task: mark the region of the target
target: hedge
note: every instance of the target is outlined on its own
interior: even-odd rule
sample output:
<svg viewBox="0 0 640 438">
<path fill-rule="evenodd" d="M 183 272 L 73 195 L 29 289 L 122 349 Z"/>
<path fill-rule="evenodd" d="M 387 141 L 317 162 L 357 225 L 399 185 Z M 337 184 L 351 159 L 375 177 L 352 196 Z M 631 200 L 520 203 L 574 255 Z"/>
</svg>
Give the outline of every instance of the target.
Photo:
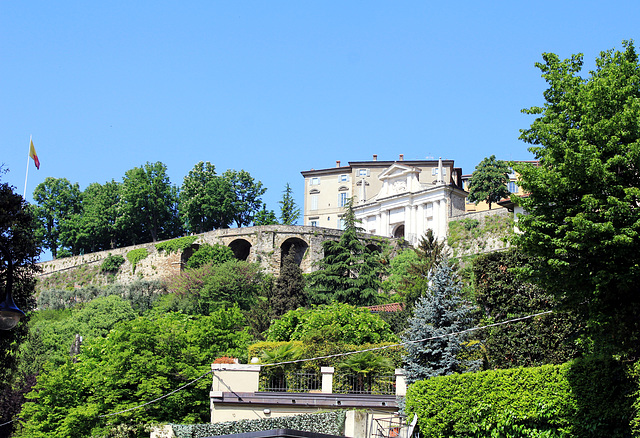
<svg viewBox="0 0 640 438">
<path fill-rule="evenodd" d="M 346 415 L 346 411 L 333 411 L 314 414 L 306 414 L 288 417 L 282 417 L 253 420 L 244 420 L 210 424 L 176 425 L 171 425 L 175 433 L 178 438 L 197 438 L 231 434 L 261 431 L 276 429 L 290 429 L 302 431 L 342 436 L 344 433 L 344 427 Z"/>
<path fill-rule="evenodd" d="M 638 422 L 638 377 L 639 367 L 622 364 L 612 359 L 578 359 L 561 365 L 548 365 L 532 368 L 518 368 L 443 376 L 417 382 L 409 387 L 406 402 L 407 413 L 417 413 L 419 417 L 418 424 L 422 437 L 609 437 L 632 437 L 632 428 L 637 428 Z"/>
</svg>

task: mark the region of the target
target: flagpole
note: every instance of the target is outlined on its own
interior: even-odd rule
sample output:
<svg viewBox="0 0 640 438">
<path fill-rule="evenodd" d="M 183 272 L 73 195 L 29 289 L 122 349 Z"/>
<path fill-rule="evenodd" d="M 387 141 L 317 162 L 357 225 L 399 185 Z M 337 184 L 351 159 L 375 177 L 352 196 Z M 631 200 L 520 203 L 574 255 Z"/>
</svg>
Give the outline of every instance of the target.
<svg viewBox="0 0 640 438">
<path fill-rule="evenodd" d="M 28 152 L 27 157 L 27 164 L 25 180 L 23 196 L 23 199 L 27 200 L 26 199 L 26 194 L 27 182 L 29 166 L 29 161 L 30 157 Z M 30 147 L 32 139 L 32 135 L 30 135 L 29 150 L 30 153 Z"/>
</svg>

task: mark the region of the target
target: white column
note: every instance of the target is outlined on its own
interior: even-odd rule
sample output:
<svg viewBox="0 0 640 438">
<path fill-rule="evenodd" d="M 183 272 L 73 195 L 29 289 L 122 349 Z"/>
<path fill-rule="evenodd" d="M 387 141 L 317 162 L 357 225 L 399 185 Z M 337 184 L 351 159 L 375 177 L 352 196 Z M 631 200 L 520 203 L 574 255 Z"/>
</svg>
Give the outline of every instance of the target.
<svg viewBox="0 0 640 438">
<path fill-rule="evenodd" d="M 389 213 L 386 209 L 381 212 L 381 230 L 380 235 L 387 237 L 389 237 Z"/>
<path fill-rule="evenodd" d="M 425 231 L 425 204 L 419 204 L 417 207 L 417 231 L 418 239 L 422 237 Z"/>
<path fill-rule="evenodd" d="M 333 376 L 335 369 L 334 367 L 321 367 L 322 382 L 321 391 L 323 393 L 332 393 Z"/>
<path fill-rule="evenodd" d="M 446 239 L 447 227 L 447 203 L 446 199 L 441 199 L 439 203 L 439 216 L 440 226 L 439 224 L 440 235 L 442 240 Z"/>
<path fill-rule="evenodd" d="M 411 213 L 412 207 L 410 206 L 405 206 L 404 211 L 404 216 L 405 238 L 408 242 L 412 243 L 413 239 L 412 230 L 413 222 L 411 217 Z"/>
</svg>

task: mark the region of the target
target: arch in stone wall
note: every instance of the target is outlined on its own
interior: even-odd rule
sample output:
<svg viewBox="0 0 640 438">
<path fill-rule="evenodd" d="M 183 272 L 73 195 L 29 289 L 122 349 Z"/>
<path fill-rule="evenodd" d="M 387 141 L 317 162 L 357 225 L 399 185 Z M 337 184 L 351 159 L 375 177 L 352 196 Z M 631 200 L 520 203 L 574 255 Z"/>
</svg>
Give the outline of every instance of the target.
<svg viewBox="0 0 640 438">
<path fill-rule="evenodd" d="M 295 261 L 299 266 L 302 262 L 303 258 L 309 247 L 308 243 L 302 239 L 297 237 L 292 237 L 287 239 L 281 244 L 280 249 L 281 256 L 280 265 L 281 266 L 286 255 L 289 253 L 291 246 L 295 246 Z"/>
<path fill-rule="evenodd" d="M 190 247 L 186 248 L 182 251 L 180 262 L 180 269 L 183 270 L 186 265 L 186 264 L 193 254 L 200 248 L 200 244 L 192 244 Z"/>
<path fill-rule="evenodd" d="M 405 235 L 405 228 L 404 224 L 400 224 L 394 228 L 392 235 L 395 238 L 403 238 Z"/>
<path fill-rule="evenodd" d="M 248 259 L 251 252 L 252 244 L 245 239 L 239 238 L 230 242 L 228 246 L 230 247 L 233 252 L 236 259 L 244 261 Z"/>
</svg>

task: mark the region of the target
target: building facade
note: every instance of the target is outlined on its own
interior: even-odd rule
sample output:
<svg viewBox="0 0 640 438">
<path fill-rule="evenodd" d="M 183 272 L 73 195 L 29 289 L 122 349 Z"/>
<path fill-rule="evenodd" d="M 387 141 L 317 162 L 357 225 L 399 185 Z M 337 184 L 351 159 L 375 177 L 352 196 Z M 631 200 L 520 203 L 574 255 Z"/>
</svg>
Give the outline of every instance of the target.
<svg viewBox="0 0 640 438">
<path fill-rule="evenodd" d="M 386 237 L 402 237 L 415 245 L 428 229 L 432 229 L 436 237 L 443 240 L 446 236 L 448 219 L 452 217 L 464 214 L 466 193 L 462 188 L 462 169 L 455 168 L 453 160 L 405 160 L 401 154 L 397 161 L 378 161 L 375 154 L 372 161 L 354 161 L 343 167 L 338 160 L 335 168 L 312 170 L 301 172 L 305 179 L 304 225 L 343 229 L 342 217 L 347 200 L 352 198 L 356 217 L 361 220 L 365 232 Z"/>
</svg>

